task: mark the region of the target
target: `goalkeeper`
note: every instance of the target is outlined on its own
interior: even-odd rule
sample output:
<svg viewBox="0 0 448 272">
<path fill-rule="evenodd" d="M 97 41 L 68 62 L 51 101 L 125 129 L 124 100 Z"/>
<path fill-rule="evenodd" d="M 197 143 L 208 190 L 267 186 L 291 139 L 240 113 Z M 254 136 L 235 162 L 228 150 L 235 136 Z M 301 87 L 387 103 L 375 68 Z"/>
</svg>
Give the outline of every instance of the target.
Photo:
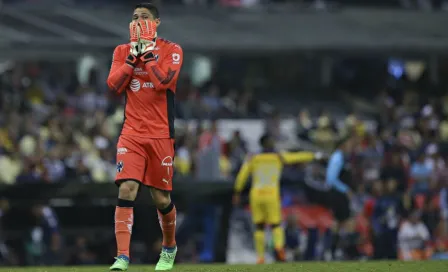
<svg viewBox="0 0 448 272">
<path fill-rule="evenodd" d="M 175 237 L 176 215 L 176 209 L 170 198 L 172 187 L 174 148 L 174 100 L 178 77 L 182 64 L 183 54 L 180 46 L 172 42 L 157 37 L 156 31 L 160 21 L 158 9 L 153 4 L 140 4 L 134 9 L 132 22 L 130 24 L 130 43 L 117 46 L 114 52 L 112 64 L 107 83 L 110 89 L 117 94 L 126 94 L 126 100 L 124 122 L 117 146 L 117 170 L 115 182 L 119 187 L 118 198 L 115 214 L 115 230 L 117 245 L 117 255 L 115 263 L 110 267 L 110 271 L 127 271 L 130 259 L 130 245 L 134 214 L 133 209 L 139 187 L 143 185 L 149 189 L 156 207 L 163 236 L 162 250 L 159 261 L 156 266 L 156 271 L 172 270 L 177 250 Z"/>
</svg>

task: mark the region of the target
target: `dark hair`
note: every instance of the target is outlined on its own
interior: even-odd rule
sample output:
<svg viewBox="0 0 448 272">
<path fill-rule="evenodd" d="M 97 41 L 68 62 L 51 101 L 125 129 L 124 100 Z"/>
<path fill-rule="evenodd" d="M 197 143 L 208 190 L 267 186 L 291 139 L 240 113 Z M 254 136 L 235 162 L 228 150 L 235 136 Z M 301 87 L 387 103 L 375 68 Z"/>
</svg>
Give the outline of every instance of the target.
<svg viewBox="0 0 448 272">
<path fill-rule="evenodd" d="M 148 9 L 155 19 L 160 18 L 159 11 L 158 9 L 154 4 L 150 3 L 140 3 L 135 6 L 135 9 L 142 8 Z"/>
<path fill-rule="evenodd" d="M 270 138 L 271 138 L 269 134 L 265 134 L 261 136 L 259 140 L 259 145 L 261 146 L 265 146 L 265 145 Z"/>
</svg>

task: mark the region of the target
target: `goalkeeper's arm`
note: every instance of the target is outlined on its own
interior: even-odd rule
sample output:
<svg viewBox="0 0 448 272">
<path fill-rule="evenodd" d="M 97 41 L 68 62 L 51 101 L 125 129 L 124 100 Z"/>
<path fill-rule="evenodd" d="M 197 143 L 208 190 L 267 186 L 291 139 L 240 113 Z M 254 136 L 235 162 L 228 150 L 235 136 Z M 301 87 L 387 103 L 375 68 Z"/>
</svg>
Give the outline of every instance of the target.
<svg viewBox="0 0 448 272">
<path fill-rule="evenodd" d="M 109 75 L 107 80 L 107 84 L 111 91 L 116 92 L 114 93 L 119 93 L 123 92 L 128 85 L 132 77 L 133 72 L 134 68 L 132 66 L 125 62 L 125 57 L 129 54 L 129 50 L 124 50 L 123 46 L 119 46 L 114 50 L 112 64 Z"/>
</svg>

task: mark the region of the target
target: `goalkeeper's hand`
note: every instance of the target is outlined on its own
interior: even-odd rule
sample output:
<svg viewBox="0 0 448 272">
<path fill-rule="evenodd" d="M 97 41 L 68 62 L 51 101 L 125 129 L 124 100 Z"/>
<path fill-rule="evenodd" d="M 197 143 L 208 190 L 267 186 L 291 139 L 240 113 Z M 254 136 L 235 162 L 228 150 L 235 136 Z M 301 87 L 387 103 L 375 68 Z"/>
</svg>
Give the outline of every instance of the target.
<svg viewBox="0 0 448 272">
<path fill-rule="evenodd" d="M 132 21 L 129 26 L 130 32 L 130 53 L 127 58 L 126 61 L 127 64 L 133 67 L 135 67 L 137 63 L 138 59 L 137 57 L 140 53 L 139 43 L 140 35 L 140 29 L 138 25 L 138 22 L 134 21 Z"/>
<path fill-rule="evenodd" d="M 141 35 L 141 30 L 138 24 L 138 22 L 134 21 L 132 21 L 129 26 L 130 32 L 130 42 L 131 46 L 130 53 L 135 56 L 138 56 L 140 53 L 139 42 Z"/>
<path fill-rule="evenodd" d="M 140 31 L 139 48 L 140 52 L 142 55 L 141 59 L 145 62 L 146 62 L 150 61 L 154 59 L 154 55 L 152 54 L 152 50 L 154 50 L 156 46 L 157 30 L 157 23 L 150 20 L 140 20 L 138 23 Z"/>
</svg>

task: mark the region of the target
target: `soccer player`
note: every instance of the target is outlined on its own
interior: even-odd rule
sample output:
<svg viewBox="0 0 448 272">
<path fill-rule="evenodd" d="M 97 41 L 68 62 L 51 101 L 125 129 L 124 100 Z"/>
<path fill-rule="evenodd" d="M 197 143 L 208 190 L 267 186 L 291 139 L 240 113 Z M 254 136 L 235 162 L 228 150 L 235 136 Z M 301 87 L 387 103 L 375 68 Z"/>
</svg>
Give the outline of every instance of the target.
<svg viewBox="0 0 448 272">
<path fill-rule="evenodd" d="M 115 183 L 119 186 L 118 201 L 115 213 L 115 230 L 117 245 L 117 255 L 115 263 L 110 267 L 110 271 L 124 271 L 128 269 L 130 255 L 129 251 L 133 222 L 133 209 L 138 190 L 141 185 L 149 187 L 154 202 L 157 208 L 158 216 L 163 235 L 163 245 L 159 261 L 156 266 L 155 271 L 172 270 L 177 250 L 175 238 L 176 214 L 176 209 L 171 201 L 170 194 L 172 187 L 174 147 L 174 99 L 177 81 L 183 59 L 183 53 L 181 48 L 178 44 L 157 37 L 157 28 L 160 23 L 159 13 L 157 7 L 151 4 L 140 4 L 135 7 L 130 25 L 130 43 L 117 46 L 114 51 L 112 65 L 107 82 L 108 86 L 113 92 L 126 95 L 125 116 L 122 130 L 117 146 L 117 171 Z"/>
<path fill-rule="evenodd" d="M 283 165 L 288 164 L 301 163 L 313 161 L 316 157 L 316 154 L 311 152 L 287 152 L 281 153 L 275 152 L 273 139 L 267 135 L 263 135 L 260 140 L 260 144 L 262 148 L 261 152 L 252 156 L 244 163 L 237 176 L 234 191 L 234 204 L 237 205 L 240 201 L 240 193 L 244 188 L 249 175 L 252 175 L 252 181 L 249 199 L 252 216 L 252 220 L 256 228 L 254 235 L 254 239 L 257 256 L 257 264 L 264 264 L 265 240 L 265 227 L 268 226 L 272 229 L 276 258 L 280 261 L 285 261 L 284 245 L 285 241 L 285 237 L 284 231 L 281 225 L 282 219 L 280 189 L 280 181 Z"/>
</svg>

